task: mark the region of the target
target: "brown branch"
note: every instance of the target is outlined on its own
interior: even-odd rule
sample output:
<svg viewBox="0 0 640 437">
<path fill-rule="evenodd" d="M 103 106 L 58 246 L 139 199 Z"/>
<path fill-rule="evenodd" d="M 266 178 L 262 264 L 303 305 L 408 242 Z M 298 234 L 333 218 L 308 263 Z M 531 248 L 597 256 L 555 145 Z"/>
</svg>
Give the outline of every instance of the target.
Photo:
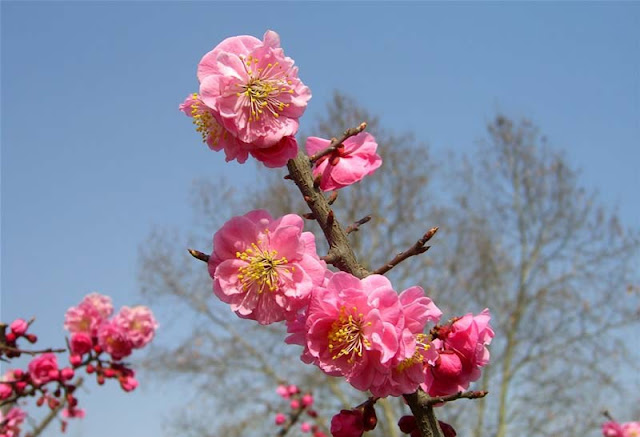
<svg viewBox="0 0 640 437">
<path fill-rule="evenodd" d="M 0 344 L 0 351 L 10 351 L 33 356 L 45 353 L 63 353 L 67 351 L 66 349 L 57 349 L 49 348 L 41 350 L 25 350 L 8 346 L 5 344 Z"/>
<path fill-rule="evenodd" d="M 334 152 L 345 140 L 362 132 L 367 126 L 366 122 L 362 122 L 358 127 L 354 128 L 347 129 L 342 136 L 338 139 L 332 138 L 330 145 L 325 149 L 315 154 L 308 158 L 309 163 L 313 166 L 313 164 L 321 158 Z"/>
<path fill-rule="evenodd" d="M 289 160 L 287 165 L 290 176 L 297 186 L 323 232 L 329 244 L 330 249 L 326 259 L 330 260 L 332 265 L 343 271 L 350 273 L 359 278 L 363 278 L 370 273 L 358 264 L 352 249 L 349 244 L 346 233 L 333 213 L 327 200 L 319 189 L 314 186 L 314 181 L 309 163 L 309 159 L 301 150 L 296 158 Z M 347 130 L 341 141 L 348 137 L 361 131 L 360 127 Z"/>
<path fill-rule="evenodd" d="M 459 392 L 445 396 L 432 397 L 427 400 L 427 405 L 435 405 L 459 399 L 477 399 L 485 397 L 488 393 L 488 391 L 473 391 L 463 392 Z"/>
<path fill-rule="evenodd" d="M 360 226 L 370 221 L 372 217 L 369 215 L 362 218 L 349 226 L 345 229 L 345 233 L 348 234 L 358 231 Z"/>
<path fill-rule="evenodd" d="M 197 250 L 192 249 L 188 249 L 189 252 L 193 257 L 202 261 L 208 263 L 209 259 L 209 255 L 206 254 Z"/>
<path fill-rule="evenodd" d="M 439 227 L 433 227 L 409 249 L 396 255 L 395 257 L 386 264 L 380 267 L 373 272 L 375 274 L 384 274 L 403 261 L 412 256 L 421 254 L 427 251 L 431 247 L 425 245 L 435 234 Z"/>
<path fill-rule="evenodd" d="M 416 423 L 422 437 L 444 437 L 442 430 L 434 413 L 433 406 L 429 404 L 430 398 L 425 392 L 420 389 L 418 389 L 415 393 L 402 395 L 407 402 L 416 420 Z"/>
</svg>

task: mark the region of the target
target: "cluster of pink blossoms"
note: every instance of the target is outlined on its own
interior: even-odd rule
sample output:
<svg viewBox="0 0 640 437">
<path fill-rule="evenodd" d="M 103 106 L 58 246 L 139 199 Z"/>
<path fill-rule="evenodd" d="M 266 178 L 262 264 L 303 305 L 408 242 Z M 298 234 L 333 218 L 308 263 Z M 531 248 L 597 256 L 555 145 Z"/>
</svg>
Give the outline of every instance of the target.
<svg viewBox="0 0 640 437">
<path fill-rule="evenodd" d="M 147 345 L 153 338 L 158 325 L 152 313 L 148 308 L 143 306 L 129 307 L 122 307 L 116 315 L 109 319 L 113 313 L 113 306 L 110 297 L 93 293 L 86 296 L 79 305 L 68 309 L 65 315 L 64 327 L 71 333 L 70 345 L 73 361 L 82 360 L 82 356 L 92 351 L 99 353 L 103 351 L 109 354 L 114 361 L 118 361 L 130 355 L 133 349 L 138 349 Z"/>
<path fill-rule="evenodd" d="M 200 83 L 200 92 L 190 95 L 180 107 L 185 114 L 192 118 L 205 143 L 212 149 L 217 151 L 224 150 L 227 161 L 236 160 L 241 163 L 245 162 L 249 154 L 268 167 L 282 167 L 291 158 L 296 156 L 298 148 L 295 138 L 299 125 L 298 119 L 302 116 L 311 97 L 311 91 L 298 79 L 298 70 L 292 59 L 284 55 L 278 34 L 267 30 L 262 41 L 252 36 L 238 36 L 225 39 L 201 59 L 197 69 L 197 76 Z"/>
<path fill-rule="evenodd" d="M 28 364 L 26 371 L 21 369 L 10 369 L 0 379 L 0 407 L 14 405 L 22 398 L 35 397 L 37 406 L 47 405 L 51 410 L 58 410 L 63 404 L 61 425 L 64 432 L 67 422 L 63 419 L 84 417 L 85 411 L 78 407 L 78 399 L 74 396 L 77 386 L 72 381 L 77 371 L 84 367 L 88 374 L 95 374 L 98 384 L 103 385 L 107 379 L 116 379 L 124 391 L 134 390 L 138 384 L 133 370 L 120 361 L 136 349 L 146 346 L 153 338 L 158 325 L 151 311 L 145 307 L 123 307 L 114 317 L 111 298 L 97 293 L 93 293 L 86 296 L 77 306 L 69 308 L 65 315 L 64 327 L 72 334 L 69 343 L 69 367 L 59 366 L 57 354 L 65 350 L 28 351 L 20 348 L 17 343 L 22 337 L 30 343 L 37 342 L 37 335 L 27 332 L 31 323 L 19 318 L 9 325 L 10 331 L 4 333 L 4 324 L 0 346 L 0 356 L 4 359 L 16 358 L 26 353 L 34 356 Z M 0 418 L 0 437 L 19 437 L 20 426 L 26 414 L 15 406 Z M 103 356 L 105 351 L 110 357 Z"/>
<path fill-rule="evenodd" d="M 293 213 L 274 220 L 265 210 L 257 210 L 230 220 L 214 235 L 213 249 L 208 262 L 214 293 L 240 317 L 255 320 L 262 324 L 286 321 L 290 335 L 286 342 L 303 346 L 301 359 L 306 363 L 313 363 L 328 375 L 341 376 L 357 389 L 367 391 L 378 397 L 395 396 L 413 392 L 421 386 L 432 395 L 452 394 L 468 387 L 480 374 L 480 368 L 488 363 L 489 354 L 486 348 L 494 335 L 489 323 L 488 309 L 476 316 L 470 314 L 454 320 L 450 325 L 434 327 L 429 334 L 424 334 L 427 323 L 438 323 L 442 313 L 420 287 L 412 287 L 398 294 L 386 277 L 374 274 L 361 280 L 346 272 L 331 272 L 317 254 L 313 233 L 303 232 L 303 219 Z"/>
<path fill-rule="evenodd" d="M 604 437 L 640 437 L 640 422 L 632 422 L 620 423 L 612 421 L 603 424 L 602 428 L 602 432 Z"/>
</svg>

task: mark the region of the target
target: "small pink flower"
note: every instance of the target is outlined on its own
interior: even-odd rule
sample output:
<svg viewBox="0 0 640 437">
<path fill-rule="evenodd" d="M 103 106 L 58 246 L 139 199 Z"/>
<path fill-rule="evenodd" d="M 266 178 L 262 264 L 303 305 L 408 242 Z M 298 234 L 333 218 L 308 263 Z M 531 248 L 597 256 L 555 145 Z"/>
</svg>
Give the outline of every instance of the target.
<svg viewBox="0 0 640 437">
<path fill-rule="evenodd" d="M 316 162 L 313 172 L 314 177 L 321 177 L 320 188 L 324 191 L 336 190 L 353 184 L 374 173 L 382 164 L 382 159 L 376 154 L 377 144 L 374 137 L 365 131 L 350 137 L 330 155 L 326 155 Z M 331 141 L 316 137 L 308 137 L 306 144 L 307 153 L 311 156 L 329 147 Z"/>
<path fill-rule="evenodd" d="M 264 164 L 267 168 L 277 168 L 285 166 L 289 160 L 295 157 L 298 152 L 298 145 L 294 136 L 286 136 L 272 146 L 259 148 L 260 147 L 251 147 L 248 152 L 256 159 Z"/>
<path fill-rule="evenodd" d="M 622 425 L 614 421 L 610 421 L 603 424 L 602 428 L 602 432 L 605 437 L 625 437 Z"/>
<path fill-rule="evenodd" d="M 275 419 L 275 424 L 277 425 L 281 425 L 285 423 L 286 421 L 286 416 L 282 413 L 277 413 Z"/>
<path fill-rule="evenodd" d="M 25 334 L 27 331 L 28 327 L 28 323 L 23 319 L 20 318 L 15 320 L 10 324 L 10 328 L 13 333 L 17 336 L 21 336 Z"/>
<path fill-rule="evenodd" d="M 113 319 L 113 323 L 118 324 L 126 334 L 130 341 L 133 348 L 141 348 L 151 342 L 159 325 L 153 315 L 150 309 L 144 306 L 138 306 L 131 308 L 124 305 Z"/>
<path fill-rule="evenodd" d="M 99 344 L 103 350 L 111 355 L 113 359 L 117 361 L 131 354 L 133 346 L 126 330 L 119 324 L 113 320 L 102 324 L 98 333 L 98 338 Z"/>
<path fill-rule="evenodd" d="M 640 437 L 640 422 L 627 422 L 622 424 L 622 428 L 623 434 L 624 437 Z"/>
<path fill-rule="evenodd" d="M 279 36 L 274 31 L 267 31 L 262 41 L 250 36 L 239 36 L 226 39 L 202 58 L 198 67 L 198 77 L 201 82 L 200 95 L 203 102 L 216 113 L 223 127 L 241 142 L 253 144 L 258 147 L 269 147 L 279 142 L 283 137 L 295 135 L 299 125 L 298 120 L 303 114 L 311 95 L 310 90 L 298 79 L 298 70 L 291 58 L 285 56 L 280 46 Z"/>
<path fill-rule="evenodd" d="M 12 407 L 6 414 L 0 409 L 0 437 L 18 437 L 20 434 L 20 427 L 24 421 L 27 415 L 24 411 L 17 407 Z"/>
<path fill-rule="evenodd" d="M 65 314 L 65 319 L 64 326 L 69 332 L 74 333 L 82 332 L 92 336 L 95 336 L 100 325 L 104 320 L 94 308 L 83 306 L 69 308 Z"/>
<path fill-rule="evenodd" d="M 311 425 L 307 422 L 303 422 L 301 425 L 301 430 L 303 433 L 307 433 L 311 431 Z"/>
<path fill-rule="evenodd" d="M 32 380 L 35 385 L 41 385 L 57 378 L 58 372 L 58 368 L 56 355 L 52 353 L 45 353 L 32 359 L 28 365 L 29 374 Z"/>
<path fill-rule="evenodd" d="M 303 219 L 295 214 L 289 214 L 275 220 L 265 210 L 256 210 L 229 220 L 214 236 L 214 248 L 208 263 L 210 276 L 214 279 L 214 294 L 224 302 L 229 304 L 239 317 L 256 320 L 261 324 L 268 324 L 294 317 L 299 310 L 307 305 L 312 289 L 323 282 L 326 265 L 317 255 L 314 235 L 309 232 L 303 232 Z"/>
<path fill-rule="evenodd" d="M 93 344 L 92 337 L 88 334 L 84 332 L 77 332 L 72 334 L 70 341 L 70 346 L 72 354 L 83 355 L 87 353 L 91 350 Z"/>
<path fill-rule="evenodd" d="M 331 426 L 330 430 L 333 437 L 361 437 L 364 432 L 363 413 L 359 408 L 354 410 L 341 410 L 339 414 L 334 415 L 331 421 Z"/>
<path fill-rule="evenodd" d="M 470 313 L 456 320 L 449 326 L 439 327 L 438 332 L 438 338 L 432 343 L 439 355 L 428 367 L 424 389 L 432 396 L 438 396 L 451 394 L 467 389 L 470 383 L 478 379 L 481 373 L 480 368 L 489 363 L 489 352 L 486 347 L 494 336 L 494 332 L 490 325 L 490 315 L 487 308 L 475 317 Z"/>
</svg>

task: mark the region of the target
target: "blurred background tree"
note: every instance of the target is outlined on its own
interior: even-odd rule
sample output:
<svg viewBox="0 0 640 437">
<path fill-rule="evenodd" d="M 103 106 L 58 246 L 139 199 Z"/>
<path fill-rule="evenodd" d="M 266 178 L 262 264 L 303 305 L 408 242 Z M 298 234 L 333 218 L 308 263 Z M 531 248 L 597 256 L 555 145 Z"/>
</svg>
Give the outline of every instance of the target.
<svg viewBox="0 0 640 437">
<path fill-rule="evenodd" d="M 580 187 L 579 176 L 562 154 L 551 149 L 537 127 L 527 120 L 515 121 L 497 114 L 473 156 L 461 156 L 453 151 L 445 158 L 434 158 L 427 147 L 408 133 L 397 134 L 384 128 L 380 120 L 348 97 L 336 92 L 322 117 L 304 134 L 330 138 L 367 120 L 369 132 L 377 138 L 384 166 L 364 181 L 340 191 L 333 210 L 345 227 L 370 214 L 372 220 L 350 235 L 355 252 L 364 266 L 372 270 L 410 246 L 433 225 L 440 228 L 430 252 L 403 262 L 388 273 L 398 292 L 414 284 L 422 286 L 449 318 L 462 315 L 461 311 L 491 309 L 496 336 L 490 348 L 493 357 L 474 387 L 491 391 L 485 400 L 455 402 L 437 412 L 440 419 L 451 422 L 462 436 L 571 436 L 598 435 L 602 407 L 618 412 L 629 408 L 639 389 L 624 381 L 638 370 L 637 346 L 627 339 L 638 327 L 640 308 L 637 271 L 640 242 L 637 231 L 624 228 L 614 213 L 599 206 L 597 198 Z M 155 347 L 145 364 L 159 376 L 185 379 L 185 407 L 171 425 L 184 436 L 243 436 L 275 434 L 274 415 L 285 407 L 274 391 L 279 382 L 294 383 L 313 392 L 326 428 L 333 413 L 359 404 L 367 396 L 299 361 L 300 348 L 283 344 L 285 329 L 282 325 L 265 327 L 238 318 L 214 297 L 206 266 L 187 255 L 187 246 L 210 252 L 212 234 L 231 217 L 258 208 L 268 209 L 273 216 L 308 212 L 296 189 L 283 177 L 286 172 L 259 168 L 261 182 L 251 191 L 238 192 L 225 180 L 196 180 L 193 187 L 194 228 L 187 233 L 157 227 L 141 246 L 140 282 L 145 298 L 170 301 L 173 343 Z M 400 399 L 386 399 L 378 405 L 379 426 L 371 435 L 398 436 L 397 419 L 409 411 Z M 320 255 L 326 251 L 326 243 L 312 220 L 308 228 L 316 234 Z"/>
</svg>

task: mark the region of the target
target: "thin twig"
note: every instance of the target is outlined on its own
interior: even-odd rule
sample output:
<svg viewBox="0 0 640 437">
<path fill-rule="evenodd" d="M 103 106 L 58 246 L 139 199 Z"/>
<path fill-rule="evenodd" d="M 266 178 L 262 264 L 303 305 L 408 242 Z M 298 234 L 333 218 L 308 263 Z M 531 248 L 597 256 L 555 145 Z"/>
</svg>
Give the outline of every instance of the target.
<svg viewBox="0 0 640 437">
<path fill-rule="evenodd" d="M 67 351 L 66 349 L 57 349 L 49 348 L 41 350 L 25 350 L 8 346 L 4 344 L 0 344 L 0 351 L 7 351 L 30 355 L 33 356 L 45 353 L 63 353 Z"/>
<path fill-rule="evenodd" d="M 427 405 L 435 405 L 460 399 L 477 399 L 485 397 L 488 393 L 488 391 L 470 391 L 466 392 L 459 392 L 446 396 L 432 397 L 427 401 Z"/>
<path fill-rule="evenodd" d="M 427 251 L 431 247 L 425 245 L 433 236 L 437 231 L 439 227 L 433 227 L 420 239 L 410 248 L 407 250 L 398 254 L 394 258 L 384 265 L 380 267 L 373 272 L 375 274 L 383 274 L 387 272 L 400 263 L 409 257 L 421 254 Z"/>
<path fill-rule="evenodd" d="M 362 218 L 349 226 L 345 229 L 345 233 L 348 234 L 358 231 L 360 226 L 370 221 L 372 217 L 369 215 Z"/>
<path fill-rule="evenodd" d="M 334 152 L 345 140 L 362 132 L 367 126 L 366 122 L 362 122 L 358 127 L 354 128 L 347 129 L 342 136 L 338 139 L 332 138 L 330 145 L 325 149 L 309 157 L 309 161 L 312 166 L 316 162 L 321 158 Z"/>
<path fill-rule="evenodd" d="M 207 263 L 208 263 L 209 259 L 209 255 L 194 249 L 188 249 L 189 253 L 195 258 Z"/>
</svg>

